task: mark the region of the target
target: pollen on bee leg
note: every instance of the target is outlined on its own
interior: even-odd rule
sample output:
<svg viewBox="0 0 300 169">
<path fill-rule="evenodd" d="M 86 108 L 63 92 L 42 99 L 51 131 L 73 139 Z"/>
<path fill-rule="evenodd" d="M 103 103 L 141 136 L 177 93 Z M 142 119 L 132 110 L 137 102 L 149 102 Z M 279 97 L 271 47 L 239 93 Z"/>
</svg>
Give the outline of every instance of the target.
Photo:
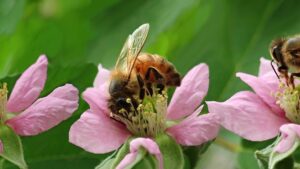
<svg viewBox="0 0 300 169">
<path fill-rule="evenodd" d="M 140 103 L 137 108 L 137 111 L 141 111 L 143 107 L 142 103 L 141 105 Z"/>
<path fill-rule="evenodd" d="M 132 103 L 130 98 L 128 98 L 127 97 L 126 102 L 131 104 Z"/>
<path fill-rule="evenodd" d="M 119 110 L 119 113 L 123 115 L 129 114 L 128 113 L 126 110 L 126 109 L 123 108 Z"/>
<path fill-rule="evenodd" d="M 285 112 L 285 116 L 292 122 L 300 124 L 300 86 L 297 86 L 294 88 L 290 86 L 280 84 L 278 92 L 275 93 L 276 102 Z"/>
</svg>

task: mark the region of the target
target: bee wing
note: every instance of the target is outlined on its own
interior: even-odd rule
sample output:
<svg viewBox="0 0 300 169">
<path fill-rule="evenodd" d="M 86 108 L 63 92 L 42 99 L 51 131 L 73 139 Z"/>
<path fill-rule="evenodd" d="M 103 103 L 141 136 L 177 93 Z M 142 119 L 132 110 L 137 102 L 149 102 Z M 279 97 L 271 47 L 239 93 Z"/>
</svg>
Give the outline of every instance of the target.
<svg viewBox="0 0 300 169">
<path fill-rule="evenodd" d="M 128 65 L 127 61 L 129 48 L 129 37 L 128 37 L 121 51 L 121 53 L 120 53 L 115 66 L 115 69 L 119 70 L 123 72 L 128 72 Z"/>
<path fill-rule="evenodd" d="M 117 61 L 115 68 L 121 71 L 129 73 L 127 74 L 129 75 L 130 74 L 137 58 L 143 47 L 147 37 L 149 29 L 149 24 L 143 24 L 132 33 L 127 39 L 122 49 Z"/>
</svg>

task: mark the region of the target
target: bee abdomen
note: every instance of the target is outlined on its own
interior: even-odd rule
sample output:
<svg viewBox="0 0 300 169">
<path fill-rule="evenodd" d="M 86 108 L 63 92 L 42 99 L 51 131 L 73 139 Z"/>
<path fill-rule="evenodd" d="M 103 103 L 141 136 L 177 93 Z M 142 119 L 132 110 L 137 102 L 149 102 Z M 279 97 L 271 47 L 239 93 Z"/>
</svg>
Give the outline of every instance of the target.
<svg viewBox="0 0 300 169">
<path fill-rule="evenodd" d="M 180 75 L 175 68 L 172 63 L 171 63 L 162 57 L 158 55 L 147 54 L 145 53 L 143 54 L 141 54 L 138 58 L 138 60 L 135 66 L 136 71 L 144 77 L 150 67 L 154 68 L 164 77 L 165 83 L 168 86 L 180 86 L 181 80 Z M 155 77 L 151 77 L 150 80 L 150 81 L 155 82 Z"/>
</svg>

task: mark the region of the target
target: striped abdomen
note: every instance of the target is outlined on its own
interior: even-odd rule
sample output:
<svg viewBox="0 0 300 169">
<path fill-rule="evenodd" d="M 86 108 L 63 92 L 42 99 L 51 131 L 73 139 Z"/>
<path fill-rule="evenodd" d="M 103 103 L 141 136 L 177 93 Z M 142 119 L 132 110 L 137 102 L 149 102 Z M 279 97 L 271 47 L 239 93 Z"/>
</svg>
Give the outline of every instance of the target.
<svg viewBox="0 0 300 169">
<path fill-rule="evenodd" d="M 180 86 L 181 80 L 179 73 L 176 70 L 172 63 L 171 63 L 162 57 L 158 55 L 154 54 L 143 53 L 139 55 L 137 60 L 135 64 L 135 69 L 136 73 L 140 74 L 145 81 L 145 77 L 149 68 L 151 67 L 155 69 L 163 76 L 165 85 L 170 86 Z M 157 82 L 157 79 L 153 73 L 150 76 L 149 81 L 154 83 Z"/>
</svg>

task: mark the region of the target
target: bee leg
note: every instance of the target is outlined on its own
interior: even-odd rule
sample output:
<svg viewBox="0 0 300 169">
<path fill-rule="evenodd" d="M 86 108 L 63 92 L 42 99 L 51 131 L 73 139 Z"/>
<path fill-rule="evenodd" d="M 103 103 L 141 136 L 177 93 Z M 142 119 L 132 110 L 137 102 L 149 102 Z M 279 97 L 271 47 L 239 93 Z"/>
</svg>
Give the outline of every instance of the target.
<svg viewBox="0 0 300 169">
<path fill-rule="evenodd" d="M 159 89 L 159 93 L 163 93 L 162 92 L 165 86 L 164 85 L 164 79 L 162 75 L 158 72 L 158 70 L 152 67 L 148 68 L 148 69 L 146 73 L 145 78 L 148 82 L 150 80 L 150 76 L 152 72 L 154 76 L 157 84 L 157 88 Z"/>
<path fill-rule="evenodd" d="M 144 82 L 141 76 L 140 75 L 140 74 L 137 75 L 137 79 L 140 89 L 139 97 L 142 101 L 143 100 L 145 96 L 145 91 L 146 93 L 144 86 Z"/>
<path fill-rule="evenodd" d="M 292 73 L 289 79 L 289 84 L 291 84 L 293 89 L 295 89 L 294 79 L 294 75 Z"/>
<path fill-rule="evenodd" d="M 286 66 L 280 66 L 279 68 L 278 66 L 278 71 L 283 75 L 286 81 L 286 85 L 289 86 L 290 83 L 290 79 L 288 75 L 288 70 Z"/>
<path fill-rule="evenodd" d="M 154 95 L 153 94 L 152 84 L 148 82 L 146 85 L 146 87 L 148 91 L 150 96 Z"/>
<path fill-rule="evenodd" d="M 300 77 L 300 73 L 291 73 L 290 82 L 292 84 L 293 88 L 295 88 L 294 79 L 294 77 Z"/>
</svg>

